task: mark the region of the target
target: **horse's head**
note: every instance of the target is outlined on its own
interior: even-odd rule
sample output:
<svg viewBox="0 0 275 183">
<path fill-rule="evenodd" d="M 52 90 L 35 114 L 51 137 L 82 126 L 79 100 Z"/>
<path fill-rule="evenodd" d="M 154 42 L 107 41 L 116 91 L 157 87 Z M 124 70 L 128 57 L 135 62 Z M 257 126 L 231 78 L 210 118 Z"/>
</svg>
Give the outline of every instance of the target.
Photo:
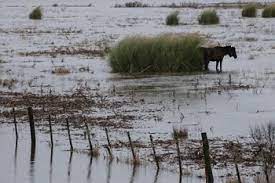
<svg viewBox="0 0 275 183">
<path fill-rule="evenodd" d="M 230 46 L 226 46 L 226 49 L 229 56 L 232 57 L 233 56 L 236 60 L 237 56 L 235 47 Z"/>
</svg>

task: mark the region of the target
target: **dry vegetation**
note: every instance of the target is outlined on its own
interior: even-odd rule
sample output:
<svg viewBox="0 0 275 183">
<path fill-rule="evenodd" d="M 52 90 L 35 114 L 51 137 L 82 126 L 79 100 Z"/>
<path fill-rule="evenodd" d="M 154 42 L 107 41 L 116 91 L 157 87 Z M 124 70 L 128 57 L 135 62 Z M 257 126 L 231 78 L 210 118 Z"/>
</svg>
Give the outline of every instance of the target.
<svg viewBox="0 0 275 183">
<path fill-rule="evenodd" d="M 262 163 L 262 165 L 265 177 L 267 183 L 271 182 L 270 178 L 272 174 L 272 170 L 274 169 L 275 161 L 275 123 L 270 122 L 266 125 L 256 126 L 255 127 L 251 129 L 251 135 L 253 140 L 257 147 L 257 153 L 255 157 L 258 161 Z"/>
<path fill-rule="evenodd" d="M 68 47 L 64 46 L 62 47 L 54 48 L 50 50 L 39 51 L 35 51 L 22 53 L 22 52 L 18 54 L 25 56 L 33 56 L 48 55 L 55 58 L 56 57 L 59 55 L 83 55 L 97 57 L 102 57 L 106 55 L 107 52 L 108 54 L 109 48 L 107 47 L 103 48 L 93 49 L 81 47 Z"/>
<path fill-rule="evenodd" d="M 188 137 L 188 129 L 186 128 L 180 128 L 178 129 L 174 127 L 173 130 L 173 131 L 172 135 L 173 139 L 177 140 L 178 139 L 187 139 Z"/>
<path fill-rule="evenodd" d="M 0 79 L 0 86 L 9 88 L 10 90 L 18 81 L 14 79 Z"/>
<path fill-rule="evenodd" d="M 70 69 L 63 67 L 59 67 L 55 68 L 52 72 L 54 74 L 59 75 L 63 75 L 70 74 L 71 73 Z"/>
</svg>

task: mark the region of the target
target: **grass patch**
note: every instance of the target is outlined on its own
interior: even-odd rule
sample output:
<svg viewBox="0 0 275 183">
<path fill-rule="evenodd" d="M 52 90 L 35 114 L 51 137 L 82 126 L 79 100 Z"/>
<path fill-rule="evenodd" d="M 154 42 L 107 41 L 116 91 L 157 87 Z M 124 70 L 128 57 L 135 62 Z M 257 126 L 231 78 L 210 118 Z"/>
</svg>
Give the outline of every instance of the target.
<svg viewBox="0 0 275 183">
<path fill-rule="evenodd" d="M 218 24 L 219 22 L 219 18 L 215 10 L 205 10 L 199 15 L 198 20 L 199 24 L 206 25 L 214 24 Z"/>
<path fill-rule="evenodd" d="M 29 15 L 30 20 L 31 19 L 38 20 L 42 19 L 42 11 L 40 7 L 36 7 Z"/>
<path fill-rule="evenodd" d="M 265 18 L 270 18 L 275 17 L 275 4 L 265 7 L 262 13 L 262 17 Z"/>
<path fill-rule="evenodd" d="M 160 36 L 152 37 L 138 36 L 128 37 L 119 42 L 115 47 L 111 49 L 109 56 L 110 64 L 112 68 L 113 72 L 128 73 L 152 73 L 179 72 L 202 71 L 202 55 L 200 51 L 199 47 L 203 42 L 203 38 L 196 34 L 189 34 L 185 35 L 175 34 L 165 34 Z"/>
<path fill-rule="evenodd" d="M 256 17 L 257 15 L 257 6 L 255 4 L 251 3 L 243 7 L 242 12 L 242 16 L 245 17 Z"/>
<path fill-rule="evenodd" d="M 135 8 L 136 7 L 147 7 L 148 5 L 142 3 L 137 1 L 133 1 L 135 2 L 129 2 L 125 3 L 125 7 Z"/>
<path fill-rule="evenodd" d="M 178 14 L 179 16 L 179 11 L 177 11 L 170 13 L 166 18 L 166 25 L 178 25 L 179 23 L 179 19 Z"/>
</svg>

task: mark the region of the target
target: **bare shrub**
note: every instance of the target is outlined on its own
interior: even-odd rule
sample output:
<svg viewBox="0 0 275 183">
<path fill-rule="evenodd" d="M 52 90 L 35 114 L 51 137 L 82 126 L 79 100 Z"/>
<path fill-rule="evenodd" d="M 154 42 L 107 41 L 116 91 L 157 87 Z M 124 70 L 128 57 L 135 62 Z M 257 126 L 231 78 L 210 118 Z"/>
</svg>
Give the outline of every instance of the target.
<svg viewBox="0 0 275 183">
<path fill-rule="evenodd" d="M 0 79 L 0 86 L 9 88 L 10 90 L 18 81 L 14 79 Z"/>
<path fill-rule="evenodd" d="M 173 127 L 173 131 L 172 135 L 175 140 L 178 139 L 187 139 L 188 137 L 188 129 L 184 128 L 178 128 L 180 129 L 174 128 Z"/>
<path fill-rule="evenodd" d="M 251 128 L 250 133 L 253 140 L 257 149 L 256 153 L 255 154 L 255 158 L 262 163 L 265 176 L 266 182 L 269 183 L 271 182 L 270 177 L 273 168 L 275 164 L 275 123 L 270 122 L 265 125 L 257 126 L 253 128 Z"/>
<path fill-rule="evenodd" d="M 266 177 L 264 175 L 261 174 L 257 175 L 256 178 L 255 176 L 253 180 L 254 182 L 255 183 L 265 183 L 266 181 Z M 272 173 L 269 177 L 269 181 L 272 183 L 275 182 L 275 175 L 273 171 L 273 175 Z"/>
<path fill-rule="evenodd" d="M 94 146 L 92 153 L 93 157 L 97 158 L 98 157 L 100 156 L 100 149 L 97 145 L 95 148 Z"/>
</svg>

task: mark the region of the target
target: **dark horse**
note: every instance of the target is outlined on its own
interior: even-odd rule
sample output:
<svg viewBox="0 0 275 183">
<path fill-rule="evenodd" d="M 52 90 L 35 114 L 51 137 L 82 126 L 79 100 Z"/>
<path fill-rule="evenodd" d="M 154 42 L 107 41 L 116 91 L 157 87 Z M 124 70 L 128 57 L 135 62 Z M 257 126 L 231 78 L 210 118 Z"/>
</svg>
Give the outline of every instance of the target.
<svg viewBox="0 0 275 183">
<path fill-rule="evenodd" d="M 203 63 L 206 71 L 207 69 L 208 71 L 208 66 L 210 61 L 216 61 L 216 71 L 218 72 L 222 72 L 222 62 L 225 55 L 229 55 L 231 58 L 232 56 L 236 59 L 237 58 L 236 51 L 235 47 L 227 46 L 223 47 L 218 46 L 211 48 L 209 48 L 201 47 L 201 48 L 203 52 Z M 218 70 L 218 65 L 220 62 L 220 70 Z"/>
</svg>

